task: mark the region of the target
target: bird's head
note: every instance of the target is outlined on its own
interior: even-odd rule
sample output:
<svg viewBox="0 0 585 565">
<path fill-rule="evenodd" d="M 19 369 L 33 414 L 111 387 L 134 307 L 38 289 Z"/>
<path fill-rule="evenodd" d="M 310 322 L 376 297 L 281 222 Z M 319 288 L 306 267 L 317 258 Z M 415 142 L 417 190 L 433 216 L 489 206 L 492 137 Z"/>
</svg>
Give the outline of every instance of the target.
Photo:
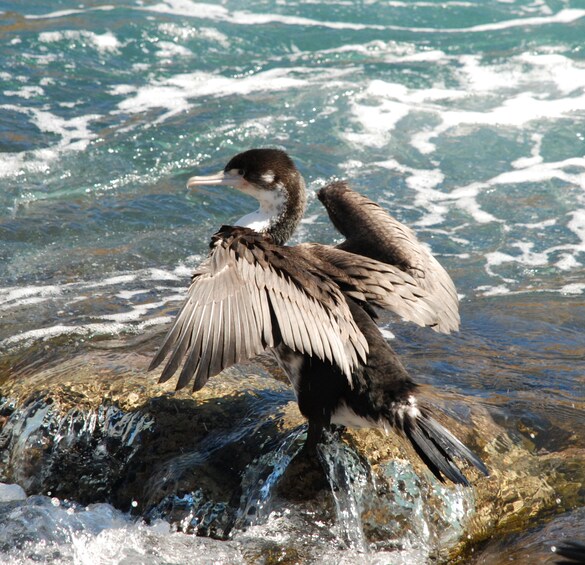
<svg viewBox="0 0 585 565">
<path fill-rule="evenodd" d="M 270 234 L 276 242 L 283 243 L 290 237 L 304 212 L 306 198 L 304 181 L 291 158 L 283 150 L 266 148 L 248 150 L 233 157 L 221 172 L 207 176 L 195 176 L 188 179 L 187 187 L 192 188 L 203 185 L 221 185 L 230 186 L 255 198 L 260 204 L 259 210 L 241 218 L 235 225 L 249 227 L 259 232 Z"/>
</svg>

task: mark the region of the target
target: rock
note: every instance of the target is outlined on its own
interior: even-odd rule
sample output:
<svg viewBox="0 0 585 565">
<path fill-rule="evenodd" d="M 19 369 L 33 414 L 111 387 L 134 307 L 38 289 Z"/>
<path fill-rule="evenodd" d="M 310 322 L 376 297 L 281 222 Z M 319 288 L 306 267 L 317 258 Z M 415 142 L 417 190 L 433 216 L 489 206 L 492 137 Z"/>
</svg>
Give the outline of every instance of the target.
<svg viewBox="0 0 585 565">
<path fill-rule="evenodd" d="M 15 484 L 10 484 L 0 483 L 0 503 L 7 502 L 22 500 L 26 500 L 26 493 L 23 488 L 19 485 Z"/>
<path fill-rule="evenodd" d="M 512 438 L 483 407 L 472 400 L 423 388 L 423 396 L 437 408 L 438 419 L 481 456 L 492 474 L 486 479 L 472 469 L 465 469 L 474 487 L 470 489 L 440 484 L 402 441 L 375 430 L 346 431 L 342 442 L 331 440 L 335 453 L 323 451 L 323 461 L 344 461 L 345 475 L 326 480 L 322 466 L 299 458 L 288 464 L 302 444 L 304 424 L 291 390 L 274 366 L 251 364 L 226 371 L 197 393 L 173 392 L 173 382 L 159 386 L 156 374 L 145 372 L 152 350 L 145 345 L 132 349 L 103 347 L 38 364 L 38 350 L 31 350 L 32 361 L 25 356 L 11 369 L 4 363 L 0 377 L 0 480 L 21 485 L 30 495 L 40 493 L 84 503 L 109 502 L 118 508 L 152 519 L 163 517 L 185 531 L 222 538 L 260 523 L 272 512 L 294 511 L 300 525 L 325 536 L 321 523 L 333 528 L 343 508 L 356 508 L 366 541 L 381 550 L 393 550 L 398 540 L 425 543 L 438 558 L 464 561 L 478 544 L 490 538 L 523 530 L 544 516 L 570 509 L 584 481 L 583 450 L 573 446 L 561 453 L 539 453 L 532 444 Z M 267 541 L 266 551 L 276 559 L 310 558 L 310 550 L 303 546 L 279 546 Z"/>
</svg>

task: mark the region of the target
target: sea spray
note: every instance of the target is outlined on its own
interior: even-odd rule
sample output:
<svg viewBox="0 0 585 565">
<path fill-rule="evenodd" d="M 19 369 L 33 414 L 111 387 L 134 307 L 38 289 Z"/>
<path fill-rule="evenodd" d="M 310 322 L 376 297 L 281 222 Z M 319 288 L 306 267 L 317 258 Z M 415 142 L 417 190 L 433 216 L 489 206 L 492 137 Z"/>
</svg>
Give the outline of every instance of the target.
<svg viewBox="0 0 585 565">
<path fill-rule="evenodd" d="M 284 474 L 291 461 L 301 450 L 303 444 L 298 440 L 305 430 L 303 425 L 288 434 L 275 450 L 267 453 L 258 458 L 255 462 L 248 466 L 242 480 L 242 495 L 234 526 L 240 529 L 246 525 L 255 525 L 267 519 L 271 511 L 271 501 L 278 481 Z"/>
<path fill-rule="evenodd" d="M 355 451 L 331 434 L 326 434 L 327 441 L 319 445 L 319 454 L 329 482 L 336 507 L 338 535 L 348 548 L 365 553 L 369 550 L 368 542 L 364 534 L 361 515 L 363 508 L 363 500 L 366 489 L 372 486 L 370 469 L 367 463 L 363 461 Z"/>
</svg>

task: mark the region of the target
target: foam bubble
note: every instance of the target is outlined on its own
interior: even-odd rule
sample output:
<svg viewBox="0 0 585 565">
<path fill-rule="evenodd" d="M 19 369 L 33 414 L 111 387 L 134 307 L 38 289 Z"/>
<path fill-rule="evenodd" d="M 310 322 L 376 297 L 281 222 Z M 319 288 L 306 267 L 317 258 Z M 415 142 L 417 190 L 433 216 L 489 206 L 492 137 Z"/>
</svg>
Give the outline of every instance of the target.
<svg viewBox="0 0 585 565">
<path fill-rule="evenodd" d="M 554 264 L 557 268 L 563 271 L 569 271 L 581 265 L 577 260 L 574 255 L 567 253 L 561 255 L 559 260 Z"/>
<path fill-rule="evenodd" d="M 580 209 L 570 213 L 571 219 L 567 224 L 567 226 L 580 240 L 581 245 L 580 247 L 585 253 L 585 209 Z M 585 190 L 585 174 L 579 175 L 582 184 L 581 185 Z"/>
<path fill-rule="evenodd" d="M 407 27 L 391 25 L 386 27 L 386 29 L 424 33 L 458 34 L 465 33 L 481 33 L 504 30 L 519 27 L 523 28 L 536 27 L 553 24 L 563 24 L 575 22 L 585 17 L 585 10 L 579 9 L 564 9 L 555 14 L 548 14 L 540 16 L 526 17 L 520 17 L 512 19 L 466 27 L 455 28 Z"/>
<path fill-rule="evenodd" d="M 478 32 L 493 31 L 513 28 L 518 27 L 526 27 L 547 25 L 555 23 L 571 23 L 585 17 L 585 10 L 579 9 L 563 9 L 557 13 L 549 16 L 538 16 L 534 17 L 520 18 L 487 24 L 476 25 L 468 28 L 462 28 L 456 31 L 467 31 Z"/>
<path fill-rule="evenodd" d="M 392 7 L 405 8 L 412 9 L 413 7 L 438 8 L 445 9 L 451 7 L 475 7 L 475 4 L 463 1 L 446 1 L 439 4 L 435 2 L 419 1 L 406 2 L 406 1 L 391 0 L 385 3 Z"/>
<path fill-rule="evenodd" d="M 190 0 L 166 0 L 163 2 L 144 7 L 145 10 L 154 12 L 172 14 L 182 16 L 190 16 L 203 19 L 222 20 L 229 18 L 229 12 L 227 8 L 211 4 L 199 2 L 194 2 Z"/>
<path fill-rule="evenodd" d="M 543 136 L 538 133 L 536 133 L 531 136 L 534 143 L 534 145 L 531 151 L 531 157 L 526 157 L 520 158 L 516 160 L 511 163 L 512 167 L 519 169 L 523 169 L 537 165 L 543 162 L 543 158 L 541 155 L 541 148 Z"/>
</svg>

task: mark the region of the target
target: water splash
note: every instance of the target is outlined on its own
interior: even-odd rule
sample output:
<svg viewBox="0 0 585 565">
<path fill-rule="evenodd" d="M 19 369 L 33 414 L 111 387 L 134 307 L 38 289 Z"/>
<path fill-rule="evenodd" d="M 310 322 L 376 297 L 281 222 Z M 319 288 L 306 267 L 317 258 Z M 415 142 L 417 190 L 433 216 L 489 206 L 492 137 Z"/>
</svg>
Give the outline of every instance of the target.
<svg viewBox="0 0 585 565">
<path fill-rule="evenodd" d="M 242 493 L 240 505 L 234 525 L 238 529 L 247 525 L 255 525 L 267 519 L 271 511 L 271 501 L 278 481 L 284 474 L 291 461 L 301 450 L 303 443 L 298 441 L 305 430 L 305 426 L 301 426 L 288 434 L 275 450 L 261 456 L 252 464 L 247 467 L 242 482 Z"/>
<path fill-rule="evenodd" d="M 64 413 L 52 399 L 41 394 L 32 396 L 19 410 L 13 412 L 7 419 L 0 436 L 1 455 L 0 480 L 17 483 L 28 492 L 46 492 L 50 491 L 61 496 L 77 496 L 80 500 L 93 501 L 98 500 L 100 495 L 109 492 L 114 481 L 124 474 L 141 445 L 140 435 L 152 427 L 152 418 L 147 414 L 136 412 L 128 413 L 113 405 L 103 404 L 96 408 L 72 408 Z"/>
<path fill-rule="evenodd" d="M 369 544 L 364 534 L 361 515 L 363 510 L 363 502 L 367 489 L 373 487 L 369 465 L 360 458 L 358 454 L 331 434 L 326 434 L 326 442 L 319 445 L 319 455 L 328 479 L 336 506 L 338 535 L 348 548 L 365 553 L 369 552 Z"/>
<path fill-rule="evenodd" d="M 0 504 L 0 563 L 9 563 L 13 565 L 33 565 L 37 563 L 58 563 L 62 565 L 100 565 L 135 564 L 164 565 L 170 563 L 204 562 L 215 563 L 244 563 L 239 547 L 228 545 L 213 539 L 188 536 L 175 532 L 167 522 L 159 520 L 149 524 L 139 521 L 105 503 L 84 506 L 54 497 L 32 496 L 27 499 Z M 0 497 L 7 485 L 0 485 Z"/>
</svg>

